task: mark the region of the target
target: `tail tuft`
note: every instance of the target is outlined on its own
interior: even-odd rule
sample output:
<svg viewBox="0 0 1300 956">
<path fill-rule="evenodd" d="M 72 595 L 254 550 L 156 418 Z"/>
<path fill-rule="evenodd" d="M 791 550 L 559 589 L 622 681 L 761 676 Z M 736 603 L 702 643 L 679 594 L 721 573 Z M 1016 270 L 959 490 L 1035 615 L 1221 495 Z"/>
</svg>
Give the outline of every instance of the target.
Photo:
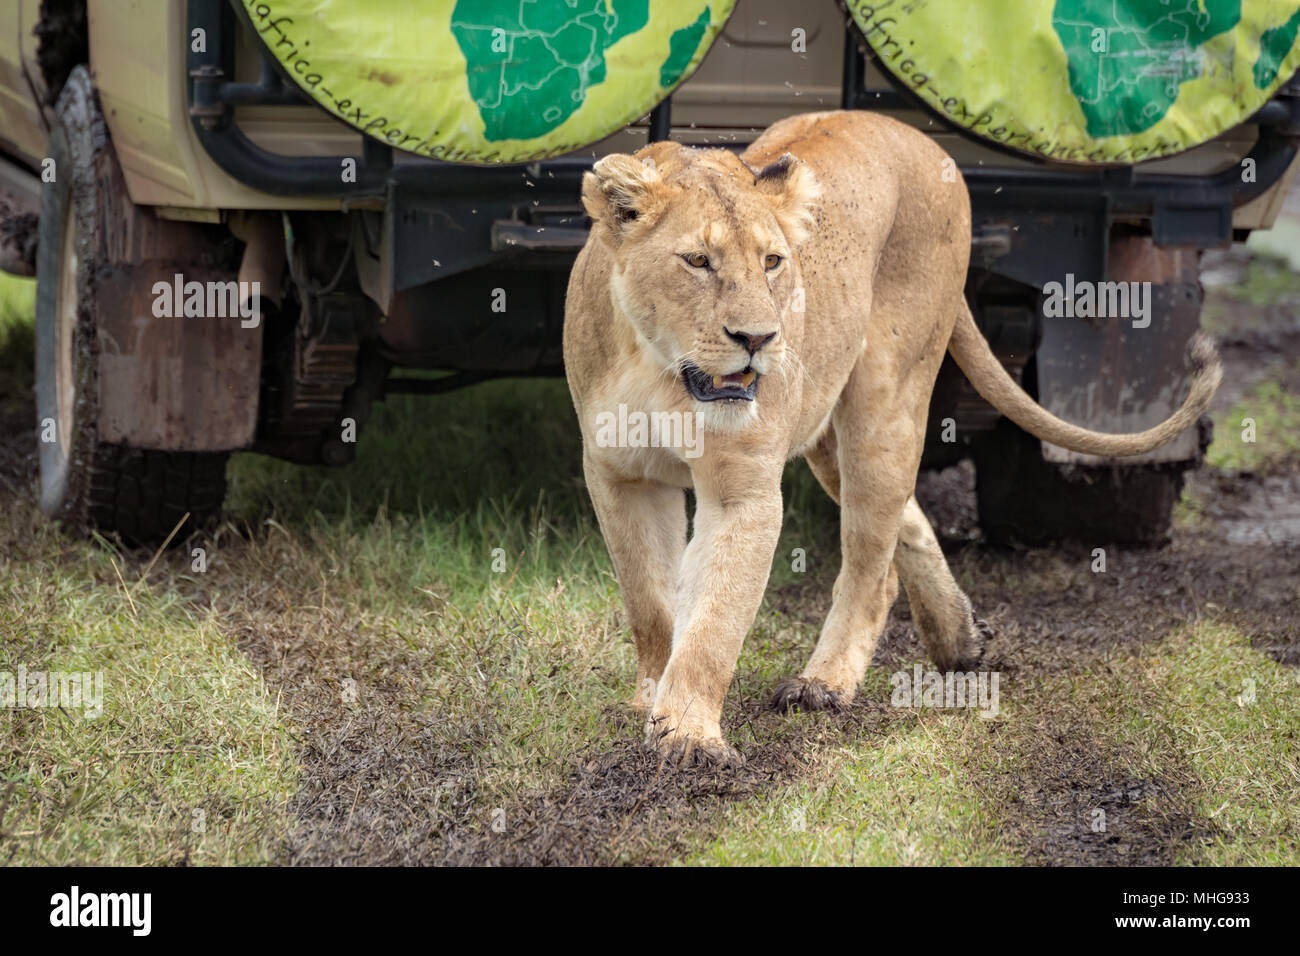
<svg viewBox="0 0 1300 956">
<path fill-rule="evenodd" d="M 1192 376 L 1192 391 L 1195 403 L 1208 405 L 1222 380 L 1223 372 L 1217 349 L 1210 335 L 1202 330 L 1194 334 L 1189 344 L 1189 354 Z"/>
<path fill-rule="evenodd" d="M 1189 344 L 1189 352 L 1193 375 L 1208 374 L 1213 375 L 1217 378 L 1221 378 L 1222 370 L 1217 349 L 1211 336 L 1203 330 L 1199 330 L 1193 336 Z"/>
</svg>

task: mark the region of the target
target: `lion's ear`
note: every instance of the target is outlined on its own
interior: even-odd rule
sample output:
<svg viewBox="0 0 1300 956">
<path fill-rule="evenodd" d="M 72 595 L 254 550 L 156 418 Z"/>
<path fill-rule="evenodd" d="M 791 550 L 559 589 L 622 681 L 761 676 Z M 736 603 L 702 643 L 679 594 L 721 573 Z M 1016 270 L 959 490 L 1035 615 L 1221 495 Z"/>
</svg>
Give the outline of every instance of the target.
<svg viewBox="0 0 1300 956">
<path fill-rule="evenodd" d="M 806 164 L 787 153 L 756 172 L 754 184 L 769 200 L 788 242 L 796 247 L 806 239 L 815 220 L 817 202 L 820 195 L 820 186 L 815 175 Z"/>
<path fill-rule="evenodd" d="M 630 230 L 652 219 L 658 212 L 664 200 L 664 187 L 653 164 L 625 154 L 614 154 L 599 159 L 583 178 L 582 195 L 583 205 L 604 239 L 614 245 L 619 244 Z"/>
</svg>

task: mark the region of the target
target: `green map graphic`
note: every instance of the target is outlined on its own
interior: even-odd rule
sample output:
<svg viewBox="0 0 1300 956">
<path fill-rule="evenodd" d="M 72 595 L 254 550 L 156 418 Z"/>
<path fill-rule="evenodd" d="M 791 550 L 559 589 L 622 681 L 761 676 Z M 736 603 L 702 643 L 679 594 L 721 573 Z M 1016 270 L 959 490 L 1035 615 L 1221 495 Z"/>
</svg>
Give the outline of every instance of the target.
<svg viewBox="0 0 1300 956">
<path fill-rule="evenodd" d="M 894 82 L 910 90 L 949 123 L 1009 150 L 1061 163 L 1130 165 L 1175 155 L 1202 145 L 1250 119 L 1300 67 L 1300 0 L 967 0 L 843 0 L 859 35 Z"/>
<path fill-rule="evenodd" d="M 650 0 L 459 0 L 452 13 L 451 29 L 466 60 L 470 93 L 486 126 L 485 138 L 490 141 L 537 138 L 555 129 L 582 106 L 589 88 L 606 80 L 606 51 L 621 39 L 647 27 Z M 690 63 L 712 18 L 707 5 L 697 21 L 672 33 L 669 53 L 660 70 L 661 85 L 672 86 Z"/>
<path fill-rule="evenodd" d="M 680 77 L 692 58 L 711 20 L 710 8 L 706 6 L 694 23 L 674 32 L 670 39 L 670 54 L 660 68 L 660 86 L 672 87 Z"/>
<path fill-rule="evenodd" d="M 1111 0 L 1057 0 L 1052 17 L 1052 25 L 1067 54 L 1070 89 L 1085 114 L 1088 134 L 1096 138 L 1142 132 L 1158 123 L 1178 97 L 1183 83 L 1202 75 L 1208 58 L 1202 47 L 1212 38 L 1234 28 L 1241 20 L 1241 0 L 1130 0 L 1122 5 Z M 1262 34 L 1259 55 L 1253 70 L 1255 85 L 1262 90 L 1276 78 L 1278 68 L 1294 43 L 1300 24 L 1300 6 L 1288 21 Z"/>
<path fill-rule="evenodd" d="M 1241 0 L 1133 0 L 1120 6 L 1111 0 L 1057 0 L 1051 22 L 1066 51 L 1071 90 L 1085 114 L 1089 136 L 1100 137 L 1142 132 L 1158 123 L 1178 97 L 1182 83 L 1201 75 L 1205 56 L 1199 49 L 1211 38 L 1234 27 L 1241 18 Z"/>
<path fill-rule="evenodd" d="M 1260 54 L 1253 68 L 1253 78 L 1257 88 L 1263 89 L 1270 85 L 1276 77 L 1281 64 L 1294 43 L 1300 26 L 1300 6 L 1283 25 L 1267 30 L 1261 35 Z"/>
</svg>

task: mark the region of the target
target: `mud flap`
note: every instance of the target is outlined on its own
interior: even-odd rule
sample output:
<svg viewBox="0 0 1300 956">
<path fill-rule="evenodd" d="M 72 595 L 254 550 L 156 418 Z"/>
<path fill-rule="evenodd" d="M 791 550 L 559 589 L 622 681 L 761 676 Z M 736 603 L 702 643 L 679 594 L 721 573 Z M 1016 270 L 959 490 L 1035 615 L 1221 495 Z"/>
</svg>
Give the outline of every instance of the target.
<svg viewBox="0 0 1300 956">
<path fill-rule="evenodd" d="M 119 267 L 101 281 L 98 292 L 109 306 L 101 308 L 98 327 L 99 437 L 104 442 L 137 448 L 194 451 L 227 451 L 250 446 L 255 435 L 261 359 L 261 327 L 242 327 L 240 317 L 155 316 L 156 284 L 174 287 L 178 275 L 184 284 L 199 283 L 205 291 L 234 285 L 231 274 L 162 258 Z"/>
<path fill-rule="evenodd" d="M 1197 330 L 1203 294 L 1197 272 L 1199 253 L 1196 249 L 1158 248 L 1148 236 L 1113 236 L 1110 243 L 1106 284 L 1082 282 L 1068 276 L 1060 284 L 1060 300 L 1071 299 L 1076 303 L 1075 316 L 1054 316 L 1056 288 L 1045 289 L 1042 340 L 1036 355 L 1038 399 L 1047 410 L 1071 423 L 1106 433 L 1138 432 L 1158 424 L 1174 412 L 1186 396 L 1190 378 L 1186 360 L 1189 340 Z M 1125 463 L 1194 461 L 1200 456 L 1198 429 L 1190 428 L 1171 443 L 1140 456 L 1123 459 Z M 1043 458 L 1049 462 L 1097 465 L 1116 461 L 1072 452 L 1043 441 Z M 1087 296 L 1093 297 L 1092 318 L 1076 315 Z M 1098 317 L 1096 311 L 1122 314 Z"/>
<path fill-rule="evenodd" d="M 112 148 L 99 149 L 94 159 L 94 222 L 78 224 L 81 234 L 93 236 L 93 261 L 104 264 L 94 277 L 99 406 L 98 441 L 137 448 L 182 451 L 225 451 L 251 446 L 255 435 L 263 337 L 261 325 L 239 315 L 239 289 L 232 264 L 221 260 L 223 235 L 210 226 L 161 219 L 131 202 Z M 199 315 L 186 315 L 186 298 L 200 286 L 204 296 Z M 183 296 L 176 301 L 178 276 Z"/>
</svg>

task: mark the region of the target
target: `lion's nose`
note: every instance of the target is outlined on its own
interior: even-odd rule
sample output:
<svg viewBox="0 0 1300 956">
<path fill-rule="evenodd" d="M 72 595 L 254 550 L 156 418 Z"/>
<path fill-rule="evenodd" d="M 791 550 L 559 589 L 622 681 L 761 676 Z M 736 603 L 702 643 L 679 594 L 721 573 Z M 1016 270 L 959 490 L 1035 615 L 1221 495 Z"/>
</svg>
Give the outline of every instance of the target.
<svg viewBox="0 0 1300 956">
<path fill-rule="evenodd" d="M 724 327 L 724 332 L 729 338 L 745 347 L 752 356 L 777 336 L 778 332 L 764 333 L 755 333 L 740 331 L 732 331 Z"/>
</svg>

